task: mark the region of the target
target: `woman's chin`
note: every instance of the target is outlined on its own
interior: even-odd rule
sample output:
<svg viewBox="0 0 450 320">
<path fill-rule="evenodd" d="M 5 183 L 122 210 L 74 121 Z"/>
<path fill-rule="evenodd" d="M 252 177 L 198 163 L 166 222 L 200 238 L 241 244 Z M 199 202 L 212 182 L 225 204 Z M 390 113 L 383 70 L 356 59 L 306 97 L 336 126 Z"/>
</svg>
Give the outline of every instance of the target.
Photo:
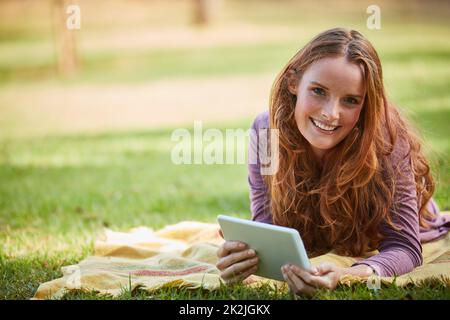
<svg viewBox="0 0 450 320">
<path fill-rule="evenodd" d="M 337 145 L 337 142 L 333 141 L 322 141 L 319 139 L 307 139 L 311 146 L 315 149 L 319 150 L 323 152 L 326 152 L 331 149 Z"/>
<path fill-rule="evenodd" d="M 307 131 L 305 134 L 302 133 L 305 138 L 313 148 L 322 152 L 325 152 L 335 147 L 342 139 L 338 138 L 342 135 L 336 136 L 329 136 L 325 135 L 319 136 L 316 133 Z"/>
</svg>

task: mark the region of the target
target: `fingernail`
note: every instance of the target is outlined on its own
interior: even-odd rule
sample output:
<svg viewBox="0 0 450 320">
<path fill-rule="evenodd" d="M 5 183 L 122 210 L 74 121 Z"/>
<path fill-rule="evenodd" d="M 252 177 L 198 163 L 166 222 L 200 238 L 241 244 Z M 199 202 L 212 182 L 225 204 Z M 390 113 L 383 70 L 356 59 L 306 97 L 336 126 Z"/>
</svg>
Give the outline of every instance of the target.
<svg viewBox="0 0 450 320">
<path fill-rule="evenodd" d="M 243 243 L 239 243 L 239 248 L 244 248 L 245 246 Z"/>
<path fill-rule="evenodd" d="M 251 250 L 248 251 L 249 256 L 250 255 L 252 255 L 256 252 L 255 251 L 251 249 Z"/>
</svg>

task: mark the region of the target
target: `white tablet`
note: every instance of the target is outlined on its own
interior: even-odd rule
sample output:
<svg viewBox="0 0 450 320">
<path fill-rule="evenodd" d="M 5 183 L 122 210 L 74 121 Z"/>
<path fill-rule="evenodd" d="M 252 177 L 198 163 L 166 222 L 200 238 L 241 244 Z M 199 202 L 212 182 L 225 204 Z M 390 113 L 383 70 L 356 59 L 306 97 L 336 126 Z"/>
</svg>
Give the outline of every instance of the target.
<svg viewBox="0 0 450 320">
<path fill-rule="evenodd" d="M 310 268 L 310 262 L 299 233 L 296 229 L 279 226 L 232 217 L 224 215 L 219 215 L 218 220 L 226 241 L 233 240 L 244 242 L 248 244 L 248 246 L 256 251 L 259 260 L 257 272 L 254 274 L 267 278 L 284 281 L 281 271 L 281 267 L 288 263 L 294 264 L 306 269 Z"/>
</svg>

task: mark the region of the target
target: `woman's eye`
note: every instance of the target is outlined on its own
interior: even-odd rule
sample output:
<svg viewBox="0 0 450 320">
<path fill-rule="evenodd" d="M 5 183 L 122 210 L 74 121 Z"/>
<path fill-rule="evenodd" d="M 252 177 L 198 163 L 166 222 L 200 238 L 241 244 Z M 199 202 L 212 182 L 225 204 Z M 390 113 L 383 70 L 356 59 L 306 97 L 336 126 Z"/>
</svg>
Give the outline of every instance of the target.
<svg viewBox="0 0 450 320">
<path fill-rule="evenodd" d="M 323 96 L 321 95 L 325 95 L 325 91 L 321 88 L 313 88 L 312 90 L 315 94 Z"/>
<path fill-rule="evenodd" d="M 358 102 L 355 98 L 349 97 L 345 99 L 345 101 L 350 104 L 358 104 Z"/>
</svg>

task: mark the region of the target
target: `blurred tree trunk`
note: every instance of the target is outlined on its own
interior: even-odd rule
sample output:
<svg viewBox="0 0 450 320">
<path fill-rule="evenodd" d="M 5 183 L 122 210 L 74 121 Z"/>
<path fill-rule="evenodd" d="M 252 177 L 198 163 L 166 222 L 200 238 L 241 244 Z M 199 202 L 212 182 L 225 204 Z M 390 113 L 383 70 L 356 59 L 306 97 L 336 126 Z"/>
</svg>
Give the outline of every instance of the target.
<svg viewBox="0 0 450 320">
<path fill-rule="evenodd" d="M 66 10 L 69 4 L 67 0 L 52 0 L 52 8 L 54 24 L 54 31 L 57 61 L 57 70 L 59 75 L 70 75 L 76 72 L 79 67 L 79 61 L 76 48 L 75 29 L 69 29 L 67 23 L 69 15 Z"/>
<path fill-rule="evenodd" d="M 219 9 L 219 7 L 221 0 L 192 0 L 194 3 L 194 24 L 201 25 L 207 25 L 211 23 Z"/>
</svg>

